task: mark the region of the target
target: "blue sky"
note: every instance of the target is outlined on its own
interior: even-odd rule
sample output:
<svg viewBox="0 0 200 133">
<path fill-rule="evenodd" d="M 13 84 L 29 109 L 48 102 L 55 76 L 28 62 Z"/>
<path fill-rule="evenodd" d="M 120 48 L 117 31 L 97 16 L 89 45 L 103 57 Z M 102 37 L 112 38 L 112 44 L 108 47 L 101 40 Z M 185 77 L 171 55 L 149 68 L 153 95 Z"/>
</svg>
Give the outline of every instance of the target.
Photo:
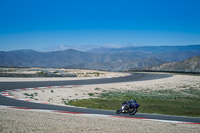
<svg viewBox="0 0 200 133">
<path fill-rule="evenodd" d="M 115 47 L 138 46 L 142 46 L 181 45 L 200 44 L 200 0 L 0 0 L 0 51 L 5 51 L 23 49 L 30 49 L 44 51 L 63 50 L 68 48 L 72 48 L 80 50 L 86 50 L 95 47 Z"/>
</svg>

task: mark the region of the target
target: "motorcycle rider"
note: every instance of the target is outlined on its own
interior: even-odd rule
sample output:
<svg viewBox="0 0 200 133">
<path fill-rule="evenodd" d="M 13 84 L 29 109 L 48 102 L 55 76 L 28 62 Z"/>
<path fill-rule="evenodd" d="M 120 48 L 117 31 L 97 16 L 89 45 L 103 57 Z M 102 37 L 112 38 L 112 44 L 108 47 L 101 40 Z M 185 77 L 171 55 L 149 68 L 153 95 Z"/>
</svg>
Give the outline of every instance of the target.
<svg viewBox="0 0 200 133">
<path fill-rule="evenodd" d="M 128 113 L 129 115 L 133 115 L 138 111 L 138 107 L 141 105 L 137 104 L 136 100 L 132 99 L 129 100 L 127 100 L 123 102 L 121 107 L 116 111 L 116 114 L 124 113 Z"/>
<path fill-rule="evenodd" d="M 135 99 L 131 99 L 130 101 L 131 105 L 135 107 L 135 106 L 137 103 Z"/>
<path fill-rule="evenodd" d="M 124 102 L 127 104 L 127 110 L 130 110 L 130 108 L 135 107 L 136 103 L 137 104 L 136 100 L 135 100 L 131 98 L 131 100 L 128 100 Z"/>
<path fill-rule="evenodd" d="M 131 104 L 129 100 L 128 100 L 124 102 L 126 104 L 125 109 L 125 110 L 129 110 L 131 106 Z"/>
</svg>

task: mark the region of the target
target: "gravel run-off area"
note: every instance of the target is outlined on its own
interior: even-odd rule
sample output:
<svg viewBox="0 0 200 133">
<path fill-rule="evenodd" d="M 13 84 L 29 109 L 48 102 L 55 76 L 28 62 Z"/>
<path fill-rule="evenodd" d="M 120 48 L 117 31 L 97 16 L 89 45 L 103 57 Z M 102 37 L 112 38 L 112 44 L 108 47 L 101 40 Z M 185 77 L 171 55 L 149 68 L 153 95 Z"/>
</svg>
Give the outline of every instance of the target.
<svg viewBox="0 0 200 133">
<path fill-rule="evenodd" d="M 200 125 L 188 124 L 183 124 L 163 122 L 156 122 L 147 120 L 118 118 L 113 118 L 102 116 L 85 116 L 70 114 L 63 114 L 48 112 L 42 112 L 22 110 L 9 109 L 1 108 L 0 111 L 0 132 L 18 133 L 25 132 L 40 132 L 51 133 L 60 132 L 67 133 L 74 132 L 72 133 L 89 132 L 93 133 L 96 132 L 109 132 L 107 133 L 114 132 L 112 133 L 121 132 L 125 132 L 154 133 L 192 133 L 190 132 L 199 133 L 200 131 Z"/>
</svg>

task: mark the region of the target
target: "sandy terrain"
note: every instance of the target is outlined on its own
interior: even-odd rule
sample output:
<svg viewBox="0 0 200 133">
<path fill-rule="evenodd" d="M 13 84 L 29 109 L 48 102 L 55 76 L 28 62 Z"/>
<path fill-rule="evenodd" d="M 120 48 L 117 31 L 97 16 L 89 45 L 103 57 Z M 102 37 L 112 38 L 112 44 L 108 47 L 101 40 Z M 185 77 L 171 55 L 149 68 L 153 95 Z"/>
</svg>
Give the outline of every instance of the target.
<svg viewBox="0 0 200 133">
<path fill-rule="evenodd" d="M 191 87 L 198 87 L 200 90 L 200 76 L 194 76 L 178 75 L 174 75 L 174 76 L 162 79 L 151 80 L 147 81 L 129 82 L 120 83 L 89 85 L 85 85 L 77 87 L 67 88 L 53 88 L 45 89 L 33 90 L 19 91 L 13 92 L 10 94 L 18 98 L 32 100 L 37 99 L 37 101 L 47 103 L 53 104 L 64 105 L 64 101 L 66 101 L 74 99 L 83 99 L 92 98 L 97 96 L 101 93 L 110 90 L 114 91 L 135 90 L 157 90 L 170 89 L 177 90 L 184 89 L 188 89 Z M 29 95 L 33 94 L 34 96 L 35 97 L 25 95 L 25 93 L 29 94 Z"/>
<path fill-rule="evenodd" d="M 66 133 L 70 132 L 77 133 L 83 132 L 96 133 L 107 132 L 111 133 L 120 132 L 132 132 L 147 133 L 145 132 L 152 133 L 186 133 L 190 132 L 199 133 L 200 131 L 200 125 L 182 124 L 174 123 L 160 122 L 156 122 L 145 120 L 131 119 L 117 118 L 113 118 L 98 116 L 85 116 L 69 114 L 62 114 L 47 112 L 41 112 L 22 110 L 8 109 L 0 108 L 0 132 L 9 132 L 13 133 L 18 132 L 16 133 L 23 132 L 41 132 L 50 133 L 61 132 Z"/>
<path fill-rule="evenodd" d="M 64 70 L 72 74 L 76 74 L 78 76 L 76 77 L 55 77 L 57 78 L 53 77 L 40 77 L 42 78 L 34 77 L 23 78 L 19 77 L 0 77 L 0 82 L 16 82 L 23 81 L 21 82 L 26 81 L 53 81 L 70 80 L 81 80 L 86 79 L 103 78 L 109 78 L 114 77 L 125 76 L 129 74 L 129 73 L 110 72 L 103 71 L 91 70 L 74 69 L 66 69 Z M 23 71 L 19 73 L 28 74 L 32 74 L 37 72 L 35 71 Z"/>
<path fill-rule="evenodd" d="M 0 132 L 148 132 L 152 133 L 161 132 L 168 133 L 175 132 L 182 133 L 191 132 L 200 133 L 200 126 L 191 124 L 182 124 L 162 122 L 158 122 L 143 120 L 133 119 L 115 118 L 95 116 L 86 116 L 67 114 L 62 114 L 46 112 L 39 112 L 31 111 L 0 108 Z M 195 76 L 175 75 L 172 77 L 148 81 L 131 82 L 123 83 L 109 84 L 93 85 L 81 86 L 73 88 L 54 88 L 34 90 L 22 91 L 13 92 L 12 95 L 20 98 L 33 100 L 36 99 L 40 102 L 47 102 L 45 103 L 64 105 L 63 101 L 66 101 L 72 99 L 81 99 L 94 97 L 106 90 L 134 90 L 149 89 L 153 90 L 164 89 L 186 89 L 193 86 L 200 88 L 200 76 Z M 35 96 L 31 98 L 23 93 L 31 94 L 35 94 Z M 92 97 L 87 93 L 98 93 Z"/>
</svg>

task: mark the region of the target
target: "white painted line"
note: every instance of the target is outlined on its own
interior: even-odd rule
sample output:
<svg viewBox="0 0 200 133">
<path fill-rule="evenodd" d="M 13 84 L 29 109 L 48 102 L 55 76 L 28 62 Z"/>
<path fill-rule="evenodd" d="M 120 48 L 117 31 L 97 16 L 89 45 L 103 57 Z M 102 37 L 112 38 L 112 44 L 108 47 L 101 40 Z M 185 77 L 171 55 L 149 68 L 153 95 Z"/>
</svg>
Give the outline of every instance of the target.
<svg viewBox="0 0 200 133">
<path fill-rule="evenodd" d="M 23 89 L 21 89 L 14 89 L 14 91 L 19 91 Z M 12 89 L 12 91 L 13 91 L 13 90 Z"/>
<path fill-rule="evenodd" d="M 86 116 L 93 116 L 106 117 L 110 117 L 111 115 L 98 114 L 79 114 L 77 115 Z"/>
<path fill-rule="evenodd" d="M 7 108 L 16 107 L 14 106 L 10 106 L 4 105 L 0 105 L 0 108 Z"/>
<path fill-rule="evenodd" d="M 163 122 L 176 123 L 185 123 L 185 121 L 177 121 L 169 120 L 165 120 L 153 119 L 145 119 L 143 120 L 147 120 L 159 122 Z"/>
<path fill-rule="evenodd" d="M 46 89 L 48 87 L 37 87 L 40 89 Z"/>
<path fill-rule="evenodd" d="M 51 86 L 54 88 L 59 88 L 61 86 Z"/>
<path fill-rule="evenodd" d="M 28 90 L 33 90 L 35 88 L 25 88 Z"/>
</svg>

